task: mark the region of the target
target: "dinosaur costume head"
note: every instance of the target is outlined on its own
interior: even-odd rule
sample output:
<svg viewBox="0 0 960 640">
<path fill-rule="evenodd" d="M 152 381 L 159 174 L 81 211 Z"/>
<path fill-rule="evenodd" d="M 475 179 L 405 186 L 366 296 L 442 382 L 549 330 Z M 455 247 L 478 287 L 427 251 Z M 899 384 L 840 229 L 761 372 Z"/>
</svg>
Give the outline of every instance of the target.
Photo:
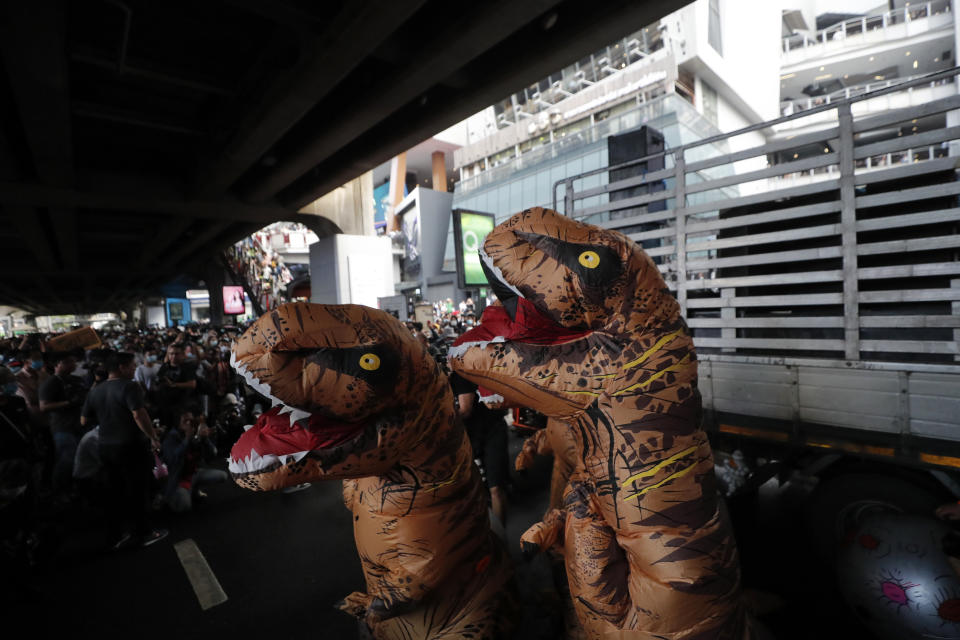
<svg viewBox="0 0 960 640">
<path fill-rule="evenodd" d="M 489 282 L 502 304 L 485 309 L 480 326 L 464 334 L 454 345 L 450 357 L 455 370 L 511 403 L 532 407 L 554 418 L 568 418 L 587 408 L 611 384 L 623 385 L 638 372 L 622 369 L 624 355 L 633 357 L 638 337 L 647 325 L 673 323 L 679 331 L 684 324 L 654 262 L 634 243 L 620 233 L 575 221 L 547 209 L 535 208 L 524 211 L 497 226 L 486 238 L 480 257 Z"/>
<path fill-rule="evenodd" d="M 398 463 L 399 457 L 410 454 L 434 422 L 420 419 L 425 397 L 444 393 L 448 384 L 420 343 L 393 317 L 382 311 L 356 305 L 322 305 L 295 303 L 282 306 L 258 319 L 233 346 L 231 363 L 253 388 L 272 400 L 274 407 L 241 436 L 231 452 L 229 468 L 237 481 L 250 488 L 269 489 L 325 478 L 360 477 L 381 474 Z"/>
<path fill-rule="evenodd" d="M 620 310 L 623 299 L 623 285 L 636 277 L 636 271 L 646 266 L 635 244 L 620 234 L 577 222 L 546 209 L 534 208 L 514 216 L 497 227 L 487 238 L 481 251 L 482 265 L 492 288 L 513 320 L 518 314 L 535 313 L 572 332 L 603 329 Z"/>
</svg>

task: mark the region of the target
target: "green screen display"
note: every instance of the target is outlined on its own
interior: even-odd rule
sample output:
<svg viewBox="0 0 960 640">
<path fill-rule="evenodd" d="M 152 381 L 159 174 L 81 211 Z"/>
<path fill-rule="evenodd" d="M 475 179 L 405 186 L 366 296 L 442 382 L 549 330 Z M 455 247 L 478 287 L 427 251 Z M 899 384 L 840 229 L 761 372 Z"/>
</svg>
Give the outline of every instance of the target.
<svg viewBox="0 0 960 640">
<path fill-rule="evenodd" d="M 481 247 L 486 236 L 495 226 L 494 217 L 489 214 L 473 213 L 462 211 L 460 215 L 459 233 L 460 247 L 462 258 L 464 284 L 466 287 L 487 285 L 487 280 L 482 269 L 478 252 Z"/>
</svg>

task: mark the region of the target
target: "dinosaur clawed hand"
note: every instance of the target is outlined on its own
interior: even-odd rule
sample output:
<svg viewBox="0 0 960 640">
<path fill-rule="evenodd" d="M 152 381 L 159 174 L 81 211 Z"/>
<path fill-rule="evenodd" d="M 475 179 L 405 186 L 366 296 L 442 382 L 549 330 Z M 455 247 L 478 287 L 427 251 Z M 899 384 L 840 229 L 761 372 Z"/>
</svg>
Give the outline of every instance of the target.
<svg viewBox="0 0 960 640">
<path fill-rule="evenodd" d="M 521 536 L 521 547 L 524 558 L 529 559 L 541 552 L 557 547 L 562 548 L 564 540 L 564 530 L 566 523 L 567 513 L 558 509 L 552 509 L 546 513 L 542 521 L 534 524 Z"/>
<path fill-rule="evenodd" d="M 532 436 L 526 439 L 520 452 L 515 461 L 515 467 L 517 471 L 523 471 L 528 469 L 533 466 L 534 458 L 538 455 L 551 455 L 553 451 L 546 434 L 546 429 L 539 429 Z"/>
<path fill-rule="evenodd" d="M 334 607 L 359 619 L 364 617 L 373 599 L 369 594 L 361 592 L 353 592 L 335 605 Z"/>
<path fill-rule="evenodd" d="M 415 601 L 399 602 L 389 606 L 383 599 L 361 592 L 353 592 L 334 606 L 334 607 L 359 619 L 366 619 L 371 622 L 382 621 L 406 613 L 420 605 Z"/>
</svg>

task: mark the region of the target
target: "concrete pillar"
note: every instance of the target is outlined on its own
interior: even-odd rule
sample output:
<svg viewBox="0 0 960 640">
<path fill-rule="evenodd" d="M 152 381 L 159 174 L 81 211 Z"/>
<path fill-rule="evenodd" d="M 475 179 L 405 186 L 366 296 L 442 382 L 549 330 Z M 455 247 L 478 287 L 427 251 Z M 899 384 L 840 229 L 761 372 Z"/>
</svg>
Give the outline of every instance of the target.
<svg viewBox="0 0 960 640">
<path fill-rule="evenodd" d="M 216 260 L 212 260 L 204 266 L 202 277 L 206 284 L 209 297 L 210 321 L 212 325 L 218 326 L 222 326 L 224 322 L 222 287 L 227 283 L 222 265 Z"/>
<path fill-rule="evenodd" d="M 445 162 L 445 154 L 441 151 L 436 151 L 432 153 L 432 169 L 433 191 L 447 192 L 447 180 Z"/>
<path fill-rule="evenodd" d="M 387 229 L 390 231 L 399 229 L 399 223 L 394 214 L 397 207 L 403 200 L 406 175 L 406 152 L 397 155 L 391 160 L 389 206 L 387 212 Z"/>
</svg>

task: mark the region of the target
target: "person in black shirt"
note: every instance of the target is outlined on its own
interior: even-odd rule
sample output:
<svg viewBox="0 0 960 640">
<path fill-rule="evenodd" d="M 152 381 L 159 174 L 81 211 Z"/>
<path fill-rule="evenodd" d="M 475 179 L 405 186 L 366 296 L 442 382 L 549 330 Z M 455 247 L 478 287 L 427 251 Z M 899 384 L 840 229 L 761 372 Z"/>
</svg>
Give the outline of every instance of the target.
<svg viewBox="0 0 960 640">
<path fill-rule="evenodd" d="M 475 459 L 480 461 L 485 481 L 490 493 L 492 511 L 502 525 L 506 526 L 507 490 L 509 481 L 508 446 L 507 433 L 502 411 L 490 409 L 478 399 L 476 385 L 454 372 L 449 378 L 457 402 L 458 412 L 464 421 Z"/>
<path fill-rule="evenodd" d="M 190 404 L 197 398 L 197 388 L 196 363 L 191 364 L 186 362 L 184 347 L 178 343 L 173 343 L 167 347 L 165 361 L 158 371 L 156 381 L 156 392 L 159 415 L 162 423 L 169 428 L 177 427 L 175 420 L 181 409 Z"/>
<path fill-rule="evenodd" d="M 81 380 L 72 374 L 76 368 L 76 359 L 73 353 L 63 352 L 54 354 L 49 358 L 54 365 L 54 373 L 40 386 L 38 394 L 40 409 L 48 418 L 54 445 L 54 464 L 52 478 L 52 487 L 56 493 L 65 493 L 72 485 L 72 471 L 75 452 L 82 432 L 80 422 L 80 410 L 84 401 L 85 389 Z"/>
<path fill-rule="evenodd" d="M 100 424 L 99 450 L 107 485 L 108 533 L 116 541 L 115 548 L 122 548 L 136 544 L 146 546 L 163 538 L 169 533 L 165 530 L 151 530 L 147 519 L 153 457 L 147 444 L 147 439 L 155 452 L 159 451 L 160 443 L 144 404 L 143 390 L 133 379 L 136 366 L 134 355 L 129 353 L 114 353 L 107 360 L 108 379 L 91 390 L 82 411 L 82 419 L 85 425 Z M 131 528 L 124 532 L 125 523 Z"/>
</svg>

